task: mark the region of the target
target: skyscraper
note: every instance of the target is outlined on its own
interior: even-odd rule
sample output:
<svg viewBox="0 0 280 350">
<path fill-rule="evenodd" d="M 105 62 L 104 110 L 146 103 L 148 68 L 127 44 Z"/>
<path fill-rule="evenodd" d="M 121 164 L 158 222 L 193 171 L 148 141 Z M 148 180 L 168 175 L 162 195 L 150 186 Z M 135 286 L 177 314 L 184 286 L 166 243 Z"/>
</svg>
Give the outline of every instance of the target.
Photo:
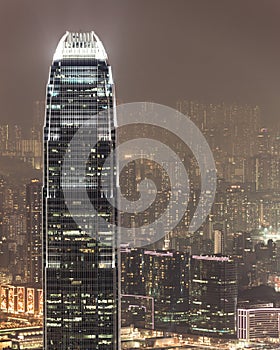
<svg viewBox="0 0 280 350">
<path fill-rule="evenodd" d="M 122 272 L 121 276 L 122 282 L 121 286 L 122 294 L 122 325 L 127 326 L 133 323 L 135 327 L 144 328 L 153 328 L 158 330 L 179 331 L 187 331 L 189 295 L 189 254 L 177 251 L 157 250 L 149 250 L 142 248 L 133 248 L 125 247 L 122 251 Z"/>
<path fill-rule="evenodd" d="M 102 167 L 107 157 L 115 147 L 114 89 L 111 71 L 103 45 L 94 32 L 82 33 L 71 33 L 67 32 L 60 41 L 54 55 L 47 87 L 46 118 L 44 130 L 44 182 L 43 197 L 44 261 L 44 292 L 45 299 L 44 322 L 44 350 L 84 349 L 115 350 L 119 349 L 118 324 L 118 259 L 116 245 L 116 233 L 109 224 L 115 223 L 115 213 L 102 191 L 100 175 Z M 69 152 L 70 143 L 74 136 L 89 120 L 94 124 L 98 142 L 92 145 L 86 164 L 79 167 L 75 162 L 67 170 L 67 179 L 74 190 L 87 192 L 93 207 L 104 220 L 104 225 L 98 224 L 92 213 L 84 209 L 83 201 L 79 203 L 79 217 L 72 217 L 63 193 L 62 170 L 65 157 L 79 157 L 85 150 L 85 142 L 82 138 Z M 115 158 L 110 162 L 111 169 L 107 169 L 111 177 L 111 199 L 113 200 L 116 183 L 116 163 Z M 79 219 L 87 221 L 88 225 L 81 227 Z M 86 177 L 86 182 L 81 181 Z"/>
<path fill-rule="evenodd" d="M 191 332 L 199 335 L 228 336 L 234 336 L 236 327 L 235 317 L 237 298 L 237 280 L 235 263 L 230 257 L 215 255 L 211 256 L 193 255 L 191 259 L 190 267 L 190 320 Z"/>
</svg>

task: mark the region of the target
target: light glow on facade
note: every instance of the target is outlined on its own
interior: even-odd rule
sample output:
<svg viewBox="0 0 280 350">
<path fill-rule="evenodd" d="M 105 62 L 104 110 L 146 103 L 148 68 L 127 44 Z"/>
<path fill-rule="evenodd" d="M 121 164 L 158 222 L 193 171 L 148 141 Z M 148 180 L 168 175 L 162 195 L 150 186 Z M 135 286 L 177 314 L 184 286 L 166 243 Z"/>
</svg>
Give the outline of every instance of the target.
<svg viewBox="0 0 280 350">
<path fill-rule="evenodd" d="M 85 350 L 92 349 L 119 350 L 118 323 L 118 259 L 116 245 L 116 233 L 108 223 L 115 223 L 115 212 L 101 190 L 100 175 L 103 164 L 115 146 L 115 115 L 114 87 L 111 71 L 103 45 L 94 32 L 84 33 L 73 33 L 67 32 L 60 41 L 53 59 L 47 89 L 46 116 L 44 132 L 44 186 L 43 190 L 44 274 L 44 349 L 69 350 L 76 349 Z M 90 154 L 86 153 L 88 159 L 87 164 L 81 165 L 74 161 L 87 151 L 87 144 L 83 139 L 72 148 L 71 142 L 75 134 L 85 126 L 88 121 L 91 122 L 97 135 L 97 143 L 91 146 Z M 71 159 L 70 166 L 66 168 L 68 187 L 72 191 L 70 200 L 78 206 L 77 214 L 81 222 L 86 222 L 82 230 L 77 223 L 77 217 L 73 218 L 69 211 L 65 198 L 62 183 L 62 168 L 66 157 Z M 91 202 L 100 217 L 104 218 L 104 225 L 97 224 L 91 213 L 85 209 L 83 200 L 76 204 L 75 191 L 86 191 Z M 101 189 L 113 193 L 116 186 L 116 164 L 112 162 L 111 177 L 110 188 Z M 86 177 L 86 181 L 82 184 L 82 180 Z"/>
</svg>

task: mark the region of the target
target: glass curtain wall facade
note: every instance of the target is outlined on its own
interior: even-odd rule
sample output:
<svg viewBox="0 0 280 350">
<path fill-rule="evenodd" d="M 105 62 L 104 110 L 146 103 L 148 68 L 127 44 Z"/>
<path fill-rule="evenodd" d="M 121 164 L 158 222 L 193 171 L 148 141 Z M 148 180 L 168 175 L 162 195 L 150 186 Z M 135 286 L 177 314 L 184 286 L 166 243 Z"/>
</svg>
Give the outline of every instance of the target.
<svg viewBox="0 0 280 350">
<path fill-rule="evenodd" d="M 236 333 L 236 319 L 235 319 L 237 299 L 237 274 L 235 262 L 229 257 L 217 255 L 209 256 L 197 255 L 193 255 L 190 264 L 190 324 L 191 332 L 199 335 L 233 337 Z"/>
<path fill-rule="evenodd" d="M 119 350 L 118 307 L 119 300 L 118 275 L 117 234 L 108 223 L 116 223 L 116 215 L 100 188 L 100 170 L 107 157 L 115 147 L 115 136 L 114 89 L 111 71 L 103 45 L 94 33 L 71 33 L 67 32 L 60 41 L 56 50 L 51 67 L 47 88 L 46 115 L 44 130 L 44 176 L 43 199 L 44 295 L 45 299 L 44 316 L 44 350 L 84 349 Z M 97 143 L 93 145 L 86 164 L 80 167 L 74 162 L 67 175 L 74 191 L 85 190 L 78 186 L 85 186 L 79 179 L 86 178 L 86 190 L 92 204 L 99 216 L 104 218 L 104 225 L 98 224 L 92 213 L 83 209 L 83 202 L 79 203 L 80 209 L 77 215 L 89 223 L 86 229 L 78 224 L 79 220 L 71 215 L 66 202 L 62 186 L 62 170 L 65 157 L 69 157 L 69 145 L 75 134 L 88 120 L 92 120 L 96 128 Z M 116 164 L 115 159 L 110 164 L 113 169 L 108 169 L 111 177 L 109 188 L 105 188 L 113 200 L 116 183 Z M 78 158 L 85 150 L 83 140 L 70 150 Z"/>
</svg>

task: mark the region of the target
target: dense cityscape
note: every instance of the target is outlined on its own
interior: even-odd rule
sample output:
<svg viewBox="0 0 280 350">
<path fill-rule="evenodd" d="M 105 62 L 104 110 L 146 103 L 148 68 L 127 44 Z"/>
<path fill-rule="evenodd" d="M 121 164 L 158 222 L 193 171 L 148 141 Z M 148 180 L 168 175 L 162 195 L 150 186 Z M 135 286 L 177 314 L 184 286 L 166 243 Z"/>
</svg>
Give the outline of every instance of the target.
<svg viewBox="0 0 280 350">
<path fill-rule="evenodd" d="M 269 344 L 278 343 L 279 335 L 278 327 L 280 310 L 280 283 L 279 212 L 280 208 L 279 195 L 280 132 L 276 127 L 273 131 L 260 123 L 261 112 L 258 107 L 221 104 L 205 104 L 193 101 L 178 101 L 178 109 L 190 117 L 202 131 L 210 145 L 216 162 L 218 177 L 218 185 L 215 201 L 206 223 L 194 234 L 188 234 L 189 211 L 177 227 L 163 240 L 148 248 L 132 248 L 124 245 L 121 250 L 121 314 L 123 345 L 126 349 L 134 347 L 162 347 L 165 342 L 177 341 L 176 346 L 184 346 L 185 342 L 202 342 L 201 337 L 214 346 L 225 348 L 226 344 L 236 347 L 258 342 Z M 35 101 L 34 106 L 34 125 L 29 136 L 24 137 L 20 127 L 15 125 L 1 125 L 0 154 L 7 167 L 1 168 L 1 243 L 0 247 L 1 271 L 1 328 L 3 344 L 8 344 L 11 337 L 13 345 L 23 343 L 26 349 L 40 344 L 42 335 L 43 296 L 42 281 L 42 131 L 44 116 L 44 101 Z M 134 171 L 126 174 L 134 175 L 140 172 L 145 178 L 145 167 L 135 162 L 131 166 Z M 19 178 L 17 173 L 20 166 L 24 172 L 24 177 Z M 193 181 L 193 196 L 199 190 Z M 24 341 L 19 339 L 25 333 Z M 151 170 L 149 163 L 146 169 Z"/>
<path fill-rule="evenodd" d="M 280 172 L 279 71 L 280 49 L 278 44 L 280 0 L 154 0 L 130 1 L 62 0 L 34 1 L 2 0 L 0 15 L 1 65 L 0 97 L 0 350 L 113 350 L 280 349 Z"/>
</svg>

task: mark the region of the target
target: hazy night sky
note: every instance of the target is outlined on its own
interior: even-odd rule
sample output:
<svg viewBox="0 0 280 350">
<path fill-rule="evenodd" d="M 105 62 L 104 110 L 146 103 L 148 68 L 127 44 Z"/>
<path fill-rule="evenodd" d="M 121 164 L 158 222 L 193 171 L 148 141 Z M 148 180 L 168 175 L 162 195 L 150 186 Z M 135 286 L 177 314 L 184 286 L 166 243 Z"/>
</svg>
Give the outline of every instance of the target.
<svg viewBox="0 0 280 350">
<path fill-rule="evenodd" d="M 0 94 L 0 123 L 8 121 L 27 125 L 32 116 L 33 100 L 44 100 L 45 90 L 49 68 L 56 45 L 65 31 L 85 31 L 94 30 L 104 43 L 112 66 L 118 99 L 124 102 L 141 101 L 151 101 L 174 106 L 178 99 L 195 99 L 214 103 L 220 101 L 257 104 L 263 108 L 263 116 L 271 122 L 277 122 L 280 114 L 280 44 L 279 40 L 280 28 L 280 0 L 98 0 L 0 0 L 0 41 L 1 45 L 0 58 L 1 75 Z"/>
</svg>

